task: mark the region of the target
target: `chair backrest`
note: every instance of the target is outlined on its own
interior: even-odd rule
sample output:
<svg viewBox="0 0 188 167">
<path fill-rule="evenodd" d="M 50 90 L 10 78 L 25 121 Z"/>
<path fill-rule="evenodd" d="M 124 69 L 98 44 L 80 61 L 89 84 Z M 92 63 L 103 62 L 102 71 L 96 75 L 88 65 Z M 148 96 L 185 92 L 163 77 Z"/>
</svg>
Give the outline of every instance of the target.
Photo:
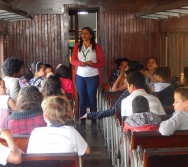
<svg viewBox="0 0 188 167">
<path fill-rule="evenodd" d="M 179 167 L 183 167 L 187 166 L 188 162 L 188 149 L 187 147 L 185 148 L 168 148 L 150 149 L 146 149 L 144 150 L 144 154 L 143 159 L 144 167 Z"/>
<path fill-rule="evenodd" d="M 23 154 L 22 157 L 22 163 L 17 166 L 23 167 L 44 166 L 46 167 L 47 166 L 54 167 L 52 166 L 61 167 L 78 167 L 79 165 L 79 158 L 77 153 L 73 152 L 69 153 L 48 153 L 42 154 L 44 153 L 38 154 L 40 153 L 34 154 Z M 13 137 L 15 141 L 19 148 L 25 152 L 26 152 L 28 144 L 29 139 L 29 135 L 13 135 Z M 6 146 L 7 146 L 6 140 L 0 139 L 0 143 Z M 7 166 L 12 166 L 12 165 L 8 163 Z"/>
<path fill-rule="evenodd" d="M 131 150 L 134 149 L 136 149 L 138 145 L 141 145 L 143 149 L 150 148 L 163 148 L 180 147 L 188 147 L 188 131 L 176 131 L 173 135 L 169 136 L 163 136 L 157 131 L 151 131 L 149 132 L 132 132 L 131 135 Z"/>
</svg>

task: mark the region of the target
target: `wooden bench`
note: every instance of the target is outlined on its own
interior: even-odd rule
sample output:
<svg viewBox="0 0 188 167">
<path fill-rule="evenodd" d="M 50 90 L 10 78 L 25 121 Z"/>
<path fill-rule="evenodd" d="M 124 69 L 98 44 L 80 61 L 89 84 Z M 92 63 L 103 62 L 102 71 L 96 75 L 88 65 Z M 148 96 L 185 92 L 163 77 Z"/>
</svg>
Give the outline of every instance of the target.
<svg viewBox="0 0 188 167">
<path fill-rule="evenodd" d="M 145 149 L 144 152 L 143 157 L 143 161 L 144 167 L 184 167 L 188 166 L 188 149 L 187 147 L 185 148 L 171 148 L 149 149 Z"/>
<path fill-rule="evenodd" d="M 79 165 L 79 158 L 77 153 L 73 152 L 69 153 L 48 153 L 42 154 L 44 153 L 38 154 L 40 153 L 32 154 L 23 154 L 22 157 L 22 163 L 17 165 L 9 164 L 9 163 L 5 166 L 10 167 L 14 166 L 25 167 L 31 167 L 35 166 L 39 167 L 42 166 L 49 167 L 47 166 L 54 167 L 52 166 L 63 167 L 78 167 Z M 26 152 L 28 144 L 29 139 L 29 135 L 13 135 L 13 137 L 15 141 L 19 148 Z M 6 146 L 7 146 L 6 140 L 0 139 L 0 143 Z"/>
<path fill-rule="evenodd" d="M 131 135 L 131 143 L 130 141 L 131 146 L 131 150 L 134 149 L 136 149 L 138 145 L 141 145 L 143 149 L 150 148 L 163 148 L 180 147 L 188 147 L 188 131 L 175 131 L 175 133 L 173 135 L 169 136 L 163 136 L 157 131 L 149 132 L 132 132 Z"/>
</svg>

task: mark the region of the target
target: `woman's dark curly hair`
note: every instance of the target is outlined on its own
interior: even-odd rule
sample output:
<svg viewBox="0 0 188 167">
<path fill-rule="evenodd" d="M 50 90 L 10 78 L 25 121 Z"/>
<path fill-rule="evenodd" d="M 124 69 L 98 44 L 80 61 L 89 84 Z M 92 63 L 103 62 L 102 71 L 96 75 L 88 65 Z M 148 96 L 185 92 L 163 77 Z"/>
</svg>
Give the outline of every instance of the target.
<svg viewBox="0 0 188 167">
<path fill-rule="evenodd" d="M 95 46 L 96 44 L 95 39 L 95 35 L 93 29 L 89 27 L 83 27 L 82 30 L 87 29 L 92 36 L 90 39 L 90 41 L 92 45 L 92 50 L 95 50 Z M 80 41 L 79 48 L 79 52 L 80 52 L 83 45 L 83 41 L 81 35 L 80 36 Z"/>
<path fill-rule="evenodd" d="M 48 77 L 43 84 L 42 87 L 41 93 L 42 93 L 44 98 L 50 96 L 59 96 L 63 95 L 61 88 L 61 82 L 59 78 L 56 76 L 52 75 Z"/>
<path fill-rule="evenodd" d="M 19 72 L 22 67 L 23 63 L 24 62 L 15 57 L 9 57 L 11 58 L 7 58 L 4 62 L 2 67 L 4 75 L 7 76 L 13 77 L 14 74 Z"/>
<path fill-rule="evenodd" d="M 18 109 L 22 111 L 34 110 L 35 111 L 42 111 L 41 105 L 43 98 L 42 94 L 40 93 L 38 88 L 34 86 L 30 86 L 32 85 L 24 87 L 23 86 L 19 92 L 16 105 L 17 105 Z"/>
<path fill-rule="evenodd" d="M 67 66 L 63 65 L 61 65 L 56 68 L 56 72 L 55 75 L 60 78 L 69 78 L 70 74 L 69 76 L 70 72 L 70 70 Z"/>
</svg>

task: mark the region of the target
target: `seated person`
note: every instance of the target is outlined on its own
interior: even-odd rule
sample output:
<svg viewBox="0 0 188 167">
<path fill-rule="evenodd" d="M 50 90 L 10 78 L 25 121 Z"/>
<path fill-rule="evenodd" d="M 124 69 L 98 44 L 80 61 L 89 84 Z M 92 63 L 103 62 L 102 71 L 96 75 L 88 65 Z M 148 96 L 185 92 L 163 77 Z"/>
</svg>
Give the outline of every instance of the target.
<svg viewBox="0 0 188 167">
<path fill-rule="evenodd" d="M 72 81 L 71 79 L 70 81 L 70 69 L 66 66 L 61 64 L 60 63 L 56 69 L 56 71 L 55 75 L 60 78 L 61 84 L 61 86 L 65 93 L 68 94 L 70 93 L 73 98 L 75 93 L 75 88 L 73 87 L 75 87 Z"/>
<path fill-rule="evenodd" d="M 14 101 L 10 96 L 6 95 L 6 90 L 5 83 L 0 77 L 0 128 L 5 128 L 6 121 L 8 117 L 10 112 L 7 110 L 17 110 L 17 109 L 16 105 Z"/>
<path fill-rule="evenodd" d="M 124 71 L 128 69 L 128 67 L 129 59 L 125 58 L 119 58 L 115 60 L 115 64 L 117 65 L 117 70 L 114 72 L 110 74 L 110 76 L 109 80 L 111 88 L 112 88 L 112 87 L 114 83 L 117 79 L 119 76 L 121 71 L 124 70 Z"/>
<path fill-rule="evenodd" d="M 29 85 L 29 83 L 25 77 L 25 69 L 23 61 L 21 61 L 22 65 L 21 69 L 20 70 L 20 75 L 18 79 L 19 80 L 20 88 L 24 87 Z"/>
<path fill-rule="evenodd" d="M 45 64 L 45 70 L 46 74 L 51 73 L 53 73 L 53 67 L 49 64 Z"/>
<path fill-rule="evenodd" d="M 126 118 L 124 126 L 123 131 L 129 130 L 134 131 L 153 131 L 158 130 L 160 122 L 161 122 L 161 118 L 155 114 L 151 112 L 150 112 L 149 108 L 149 104 L 147 99 L 143 96 L 139 96 L 141 95 L 137 96 L 133 99 L 132 104 L 133 114 L 129 116 Z"/>
<path fill-rule="evenodd" d="M 0 129 L 0 137 L 1 139 L 5 139 L 8 145 L 8 147 L 6 147 L 1 144 L 0 145 L 0 164 L 5 165 L 6 165 L 7 162 L 15 164 L 21 163 L 22 159 L 21 157 L 21 153 L 14 140 L 9 131 L 5 129 Z"/>
<path fill-rule="evenodd" d="M 34 129 L 31 134 L 28 145 L 27 153 L 60 153 L 77 152 L 79 156 L 90 153 L 90 149 L 88 145 L 83 138 L 73 126 L 69 126 L 65 125 L 68 119 L 69 119 L 69 115 L 71 108 L 71 107 L 67 99 L 68 98 L 57 96 L 52 96 L 44 99 L 43 103 L 42 101 L 42 106 L 44 119 L 47 123 L 47 127 L 43 127 Z"/>
<path fill-rule="evenodd" d="M 154 96 L 147 93 L 146 94 L 145 88 L 147 87 L 146 84 L 144 75 L 138 71 L 135 71 L 126 76 L 126 79 L 128 90 L 130 94 L 130 95 L 126 97 L 126 98 L 122 100 L 121 107 L 121 113 L 122 117 L 124 116 L 128 116 L 132 115 L 132 101 L 136 96 L 140 95 L 146 97 L 149 103 L 149 105 L 150 111 L 158 115 L 166 115 L 166 114 L 158 98 Z"/>
<path fill-rule="evenodd" d="M 20 86 L 18 78 L 20 75 L 21 70 L 23 63 L 22 61 L 14 57 L 9 57 L 11 58 L 6 59 L 3 64 L 3 72 L 4 76 L 3 79 L 5 82 L 6 91 L 7 95 L 9 95 L 16 103 L 17 98 L 20 88 Z"/>
<path fill-rule="evenodd" d="M 175 89 L 179 86 L 175 83 L 177 82 L 172 81 L 171 76 L 171 71 L 169 67 L 160 67 L 156 69 L 156 72 L 155 77 L 159 82 L 154 83 L 153 91 L 156 92 L 157 92 L 156 95 L 164 107 L 165 106 L 169 106 L 173 105 L 174 97 L 174 93 Z"/>
<path fill-rule="evenodd" d="M 155 77 L 158 82 L 155 82 L 152 88 L 152 92 L 159 92 L 166 88 L 166 87 L 170 86 L 171 75 L 171 71 L 169 67 L 160 67 L 156 69 L 155 73 Z"/>
<path fill-rule="evenodd" d="M 33 77 L 35 78 L 30 79 L 30 80 L 29 84 L 37 87 L 40 89 L 42 86 L 42 85 L 46 78 L 44 77 L 46 77 L 45 66 L 43 63 L 39 62 L 35 62 L 31 64 L 31 72 L 33 73 Z"/>
<path fill-rule="evenodd" d="M 17 104 L 18 111 L 14 111 L 9 117 L 8 116 L 6 128 L 9 129 L 12 134 L 30 134 L 33 129 L 37 127 L 47 126 L 43 118 L 43 114 L 42 110 L 41 105 L 43 98 L 42 94 L 39 91 L 37 87 L 33 86 L 26 86 L 21 89 L 18 95 L 17 101 L 16 105 Z"/>
<path fill-rule="evenodd" d="M 52 75 L 48 77 L 45 81 L 42 87 L 41 92 L 42 93 L 44 98 L 51 96 L 65 96 L 65 94 L 61 86 L 61 82 L 59 78 L 57 76 L 53 75 Z M 72 118 L 74 118 L 74 115 L 72 110 L 69 111 L 72 113 L 69 113 L 69 116 Z"/>
<path fill-rule="evenodd" d="M 1 79 L 1 76 L 0 79 L 0 103 L 1 101 L 0 106 L 1 109 L 5 109 L 9 110 L 9 109 L 13 110 L 17 110 L 17 108 L 15 102 L 11 97 L 6 94 L 6 89 L 4 80 Z"/>
<path fill-rule="evenodd" d="M 159 131 L 162 135 L 167 135 L 165 136 L 171 135 L 177 130 L 188 130 L 188 88 L 186 87 L 180 87 L 176 89 L 174 93 L 174 110 L 177 112 L 174 112 L 173 116 L 169 119 L 165 121 L 161 122 L 160 126 Z"/>
</svg>

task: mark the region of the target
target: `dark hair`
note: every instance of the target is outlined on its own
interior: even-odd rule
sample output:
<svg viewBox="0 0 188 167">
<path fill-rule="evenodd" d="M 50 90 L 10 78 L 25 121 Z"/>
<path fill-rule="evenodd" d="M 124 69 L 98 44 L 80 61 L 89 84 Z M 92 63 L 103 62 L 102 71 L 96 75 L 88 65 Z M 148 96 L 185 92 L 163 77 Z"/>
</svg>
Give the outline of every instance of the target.
<svg viewBox="0 0 188 167">
<path fill-rule="evenodd" d="M 95 46 L 96 44 L 95 39 L 95 35 L 93 29 L 90 27 L 83 27 L 82 30 L 85 29 L 87 29 L 92 36 L 90 39 L 90 41 L 92 45 L 92 50 L 95 50 Z M 81 35 L 80 36 L 80 41 L 79 48 L 79 52 L 80 52 L 83 45 L 83 41 Z"/>
<path fill-rule="evenodd" d="M 130 73 L 138 71 L 137 69 L 132 68 L 130 69 L 129 69 L 125 71 L 126 75 L 129 75 Z"/>
<path fill-rule="evenodd" d="M 143 74 L 138 71 L 134 71 L 136 72 L 131 72 L 130 74 L 126 76 L 126 80 L 129 85 L 133 84 L 138 90 L 138 88 L 145 89 L 146 87 L 145 78 Z"/>
<path fill-rule="evenodd" d="M 128 64 L 130 69 L 138 69 L 139 63 L 138 61 L 133 61 L 135 60 L 131 61 L 130 60 L 129 64 Z"/>
<path fill-rule="evenodd" d="M 41 69 L 44 64 L 40 62 L 35 62 L 31 64 L 31 71 L 33 74 L 34 76 L 36 71 L 37 72 Z"/>
<path fill-rule="evenodd" d="M 174 90 L 176 91 L 173 93 L 179 93 L 181 95 L 181 99 L 184 101 L 188 100 L 188 87 L 180 87 Z"/>
<path fill-rule="evenodd" d="M 171 71 L 169 67 L 160 67 L 158 68 L 157 68 L 155 72 L 157 74 L 155 75 L 159 75 L 165 82 L 170 82 L 171 80 Z"/>
<path fill-rule="evenodd" d="M 16 104 L 19 110 L 20 109 L 22 111 L 34 110 L 38 111 L 42 111 L 41 105 L 43 98 L 42 94 L 40 93 L 38 88 L 34 86 L 30 86 L 32 85 L 21 88 L 18 94 L 17 102 Z"/>
<path fill-rule="evenodd" d="M 116 66 L 117 64 L 117 69 L 119 67 L 122 62 L 128 62 L 129 64 L 130 60 L 127 58 L 117 58 L 115 61 Z"/>
<path fill-rule="evenodd" d="M 69 78 L 70 74 L 70 70 L 67 66 L 63 65 L 61 65 L 56 68 L 56 72 L 55 75 L 60 78 Z"/>
<path fill-rule="evenodd" d="M 52 75 L 48 77 L 44 82 L 42 86 L 41 93 L 42 91 L 43 97 L 52 96 L 56 96 L 63 95 L 61 88 L 61 82 L 59 78 L 56 76 Z"/>
<path fill-rule="evenodd" d="M 143 96 L 139 95 L 140 96 L 137 96 L 133 99 L 132 104 L 133 113 L 137 113 L 148 112 L 149 110 L 149 103 L 147 99 Z"/>
<path fill-rule="evenodd" d="M 45 70 L 47 68 L 51 68 L 53 71 L 53 69 L 52 65 L 48 64 L 45 64 Z"/>
<path fill-rule="evenodd" d="M 19 72 L 22 67 L 23 63 L 23 61 L 19 60 L 20 59 L 13 57 L 9 57 L 11 58 L 7 58 L 4 62 L 2 67 L 4 75 L 7 76 L 13 77 L 14 74 Z"/>
<path fill-rule="evenodd" d="M 34 76 L 30 69 L 27 69 L 24 75 L 24 77 L 29 84 L 29 82 L 33 77 L 34 79 Z"/>
<path fill-rule="evenodd" d="M 151 56 L 147 58 L 146 63 L 148 63 L 149 59 L 154 59 L 157 65 L 158 63 L 158 61 L 156 57 L 153 57 Z"/>
</svg>

